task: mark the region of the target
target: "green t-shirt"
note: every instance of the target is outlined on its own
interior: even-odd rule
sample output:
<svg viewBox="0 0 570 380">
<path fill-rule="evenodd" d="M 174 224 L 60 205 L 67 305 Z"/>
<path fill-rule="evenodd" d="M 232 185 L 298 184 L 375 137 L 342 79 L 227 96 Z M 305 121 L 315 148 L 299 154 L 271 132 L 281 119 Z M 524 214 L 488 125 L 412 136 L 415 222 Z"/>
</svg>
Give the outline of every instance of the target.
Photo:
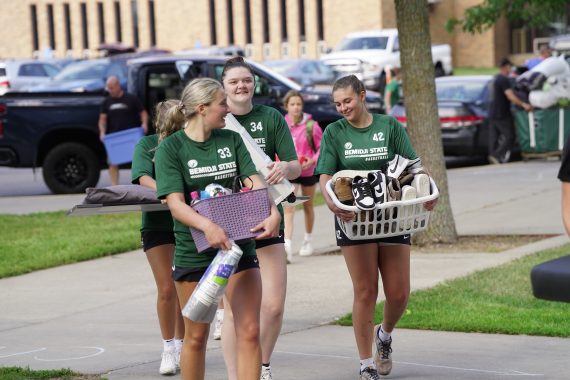
<svg viewBox="0 0 570 380">
<path fill-rule="evenodd" d="M 334 175 L 337 171 L 349 169 L 354 170 L 379 170 L 397 154 L 410 159 L 418 158 L 403 126 L 396 121 L 393 117 L 384 115 L 372 114 L 373 118 L 372 122 L 367 128 L 354 128 L 347 120 L 343 118 L 327 126 L 322 137 L 320 154 L 314 174 L 323 174 Z"/>
<path fill-rule="evenodd" d="M 390 104 L 392 108 L 394 106 L 399 102 L 400 98 L 399 87 L 399 83 L 397 79 L 392 79 L 386 86 L 384 91 L 386 92 L 390 92 Z"/>
<path fill-rule="evenodd" d="M 139 179 L 145 175 L 155 178 L 154 162 L 153 161 L 156 148 L 158 144 L 158 136 L 154 134 L 142 138 L 135 147 L 131 169 L 132 181 L 133 184 L 140 184 Z M 173 228 L 172 214 L 168 211 L 160 211 L 158 212 L 143 212 L 142 216 L 141 231 L 151 231 L 172 232 Z"/>
<path fill-rule="evenodd" d="M 178 131 L 161 142 L 155 156 L 155 162 L 157 178 L 157 194 L 160 199 L 171 193 L 183 193 L 186 203 L 191 204 L 190 192 L 203 190 L 206 186 L 212 183 L 217 183 L 226 188 L 232 188 L 233 179 L 237 174 L 250 175 L 256 174 L 256 170 L 245 145 L 237 133 L 224 129 L 212 131 L 211 137 L 205 142 L 194 141 L 185 134 L 184 130 Z M 197 252 L 189 227 L 174 218 L 174 227 L 176 246 L 174 265 L 181 267 L 202 268 L 208 266 L 216 254 L 216 250 L 208 250 L 201 253 Z M 255 245 L 251 240 L 244 244 L 239 244 L 245 255 L 255 255 Z"/>
<path fill-rule="evenodd" d="M 233 115 L 254 139 L 256 142 L 271 159 L 275 161 L 277 157 L 282 161 L 294 161 L 298 159 L 292 137 L 286 121 L 283 115 L 273 108 L 262 105 L 254 105 L 251 111 L 244 115 Z M 284 230 L 284 224 L 283 209 L 280 203 L 278 207 L 281 217 L 280 230 Z"/>
</svg>

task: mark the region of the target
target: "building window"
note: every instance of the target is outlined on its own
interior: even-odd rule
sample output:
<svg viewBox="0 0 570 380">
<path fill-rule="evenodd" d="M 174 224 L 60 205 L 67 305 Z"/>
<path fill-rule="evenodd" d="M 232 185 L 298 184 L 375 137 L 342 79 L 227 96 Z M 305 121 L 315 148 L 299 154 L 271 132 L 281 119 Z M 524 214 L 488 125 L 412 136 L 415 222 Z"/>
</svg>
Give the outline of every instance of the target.
<svg viewBox="0 0 570 380">
<path fill-rule="evenodd" d="M 251 0 L 244 0 L 245 23 L 245 36 L 246 44 L 251 44 L 252 42 L 251 16 L 250 1 Z"/>
<path fill-rule="evenodd" d="M 104 14 L 104 7 L 102 2 L 98 2 L 97 5 L 98 27 L 99 25 L 99 40 L 100 44 L 105 43 L 106 39 L 105 32 L 105 26 L 104 19 L 105 21 Z"/>
<path fill-rule="evenodd" d="M 72 47 L 72 39 L 71 28 L 70 9 L 70 5 L 66 3 L 66 4 L 63 5 L 64 17 L 64 23 L 66 42 L 66 49 L 71 51 Z"/>
<path fill-rule="evenodd" d="M 300 41 L 306 41 L 305 17 L 305 7 L 304 0 L 298 0 L 299 12 L 299 22 L 298 20 L 299 26 L 299 37 Z"/>
<path fill-rule="evenodd" d="M 233 1 L 231 0 L 226 0 L 227 10 L 227 17 L 228 39 L 228 44 L 233 46 L 234 42 L 234 33 L 233 12 Z"/>
<path fill-rule="evenodd" d="M 53 5 L 48 3 L 47 7 L 48 29 L 49 42 L 51 50 L 56 48 L 55 33 L 54 20 Z"/>
<path fill-rule="evenodd" d="M 287 15 L 286 11 L 287 9 L 286 5 L 287 1 L 285 0 L 280 0 L 281 20 L 281 41 L 283 42 L 287 42 L 288 38 L 287 29 Z"/>
<path fill-rule="evenodd" d="M 152 46 L 156 46 L 156 30 L 155 15 L 154 0 L 149 0 L 148 2 L 149 16 L 149 25 L 150 41 L 150 45 Z"/>
<path fill-rule="evenodd" d="M 87 10 L 86 3 L 80 3 L 80 10 L 82 29 L 82 37 L 83 49 L 89 49 L 89 44 L 88 27 Z"/>
<path fill-rule="evenodd" d="M 210 34 L 210 41 L 212 46 L 218 45 L 217 44 L 216 21 L 215 12 L 215 0 L 210 0 L 209 2 Z"/>
<path fill-rule="evenodd" d="M 121 10 L 119 1 L 115 1 L 114 6 L 115 23 L 116 33 L 116 42 L 122 42 L 122 37 L 121 18 Z"/>
<path fill-rule="evenodd" d="M 37 9 L 36 5 L 30 5 L 31 26 L 32 30 L 32 35 L 33 51 L 35 51 L 39 50 L 39 41 L 37 17 Z"/>
<path fill-rule="evenodd" d="M 324 35 L 323 14 L 323 1 L 321 0 L 317 0 L 317 28 L 318 40 L 323 41 L 324 39 Z"/>
<path fill-rule="evenodd" d="M 269 43 L 270 41 L 269 24 L 269 17 L 268 0 L 263 0 L 262 3 L 262 8 L 263 30 L 263 42 L 265 43 Z"/>
<path fill-rule="evenodd" d="M 139 42 L 139 28 L 138 17 L 137 0 L 131 0 L 131 15 L 132 19 L 133 37 L 133 42 L 135 47 L 139 47 L 140 43 Z"/>
</svg>

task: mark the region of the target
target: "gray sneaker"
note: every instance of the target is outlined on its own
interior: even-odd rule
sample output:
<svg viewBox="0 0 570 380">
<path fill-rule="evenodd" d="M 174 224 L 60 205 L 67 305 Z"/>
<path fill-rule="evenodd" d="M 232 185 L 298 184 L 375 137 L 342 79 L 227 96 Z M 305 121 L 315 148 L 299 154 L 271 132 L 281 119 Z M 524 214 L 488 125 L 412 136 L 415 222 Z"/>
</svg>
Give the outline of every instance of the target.
<svg viewBox="0 0 570 380">
<path fill-rule="evenodd" d="M 371 367 L 367 367 L 362 371 L 360 373 L 360 380 L 379 380 L 380 378 L 378 373 L 376 369 Z"/>
<path fill-rule="evenodd" d="M 392 338 L 385 342 L 378 338 L 378 329 L 380 328 L 380 324 L 374 328 L 374 336 L 376 343 L 376 350 L 374 358 L 377 370 L 380 375 L 386 375 L 390 374 L 392 367 L 392 357 L 391 359 L 392 347 L 391 349 Z"/>
</svg>

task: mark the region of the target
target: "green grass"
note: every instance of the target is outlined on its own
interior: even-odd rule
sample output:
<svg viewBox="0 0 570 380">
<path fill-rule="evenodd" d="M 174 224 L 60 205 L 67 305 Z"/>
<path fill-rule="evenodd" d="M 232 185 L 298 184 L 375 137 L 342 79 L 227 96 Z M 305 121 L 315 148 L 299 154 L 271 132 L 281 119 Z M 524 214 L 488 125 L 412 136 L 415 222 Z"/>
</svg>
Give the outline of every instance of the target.
<svg viewBox="0 0 570 380">
<path fill-rule="evenodd" d="M 453 70 L 453 74 L 456 75 L 494 75 L 498 73 L 498 69 L 493 67 L 489 68 L 469 68 L 465 67 L 463 68 L 454 68 Z"/>
<path fill-rule="evenodd" d="M 50 380 L 76 380 L 83 379 L 87 380 L 104 379 L 97 375 L 82 375 L 74 372 L 68 369 L 54 370 L 49 370 L 33 371 L 28 368 L 10 367 L 0 367 L 0 379 L 5 380 L 38 380 L 43 379 Z"/>
<path fill-rule="evenodd" d="M 415 291 L 411 295 L 408 308 L 397 326 L 403 328 L 447 331 L 537 335 L 544 336 L 570 337 L 570 326 L 567 322 L 570 314 L 570 304 L 566 303 L 540 300 L 533 297 L 530 280 L 530 271 L 533 266 L 548 260 L 567 255 L 570 245 L 545 251 L 528 256 L 492 269 L 484 270 L 462 278 L 443 283 L 431 289 Z M 383 302 L 377 305 L 375 319 L 376 323 L 381 322 Z M 341 325 L 353 325 L 350 314 L 337 321 Z"/>
<path fill-rule="evenodd" d="M 0 215 L 0 248 L 0 278 L 18 275 L 41 269 L 87 260 L 128 251 L 140 248 L 140 214 L 127 214 L 105 215 L 82 217 L 67 217 L 64 212 L 51 212 L 26 215 Z"/>
</svg>

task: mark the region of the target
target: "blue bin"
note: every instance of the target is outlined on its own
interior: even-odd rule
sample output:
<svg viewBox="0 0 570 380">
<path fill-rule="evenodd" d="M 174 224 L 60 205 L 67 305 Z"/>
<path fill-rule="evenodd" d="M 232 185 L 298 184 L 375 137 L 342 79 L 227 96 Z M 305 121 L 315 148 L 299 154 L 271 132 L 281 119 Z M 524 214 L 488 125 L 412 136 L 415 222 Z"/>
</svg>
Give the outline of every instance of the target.
<svg viewBox="0 0 570 380">
<path fill-rule="evenodd" d="M 138 142 L 144 135 L 144 131 L 142 127 L 137 127 L 109 134 L 104 136 L 104 143 L 110 165 L 119 165 L 132 162 L 135 147 Z"/>
</svg>

